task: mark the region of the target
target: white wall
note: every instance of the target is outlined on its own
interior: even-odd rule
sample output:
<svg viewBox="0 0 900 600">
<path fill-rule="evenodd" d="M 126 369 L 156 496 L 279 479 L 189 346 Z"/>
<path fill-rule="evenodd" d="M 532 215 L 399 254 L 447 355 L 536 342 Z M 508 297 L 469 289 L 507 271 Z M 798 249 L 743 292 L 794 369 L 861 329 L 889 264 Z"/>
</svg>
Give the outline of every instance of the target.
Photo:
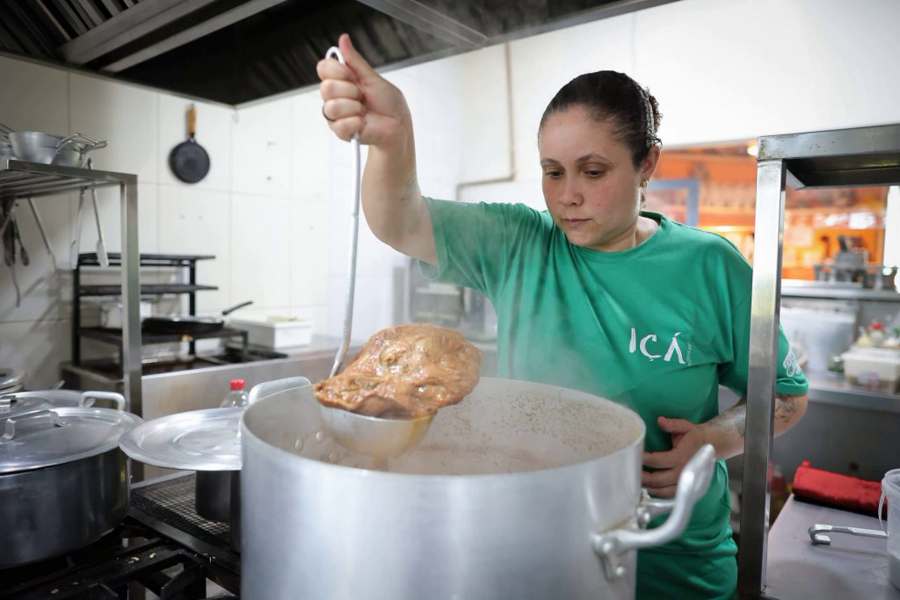
<svg viewBox="0 0 900 600">
<path fill-rule="evenodd" d="M 682 0 L 662 6 L 513 42 L 512 49 L 517 179 L 512 183 L 467 190 L 466 200 L 521 201 L 542 207 L 536 139 L 537 124 L 546 105 L 561 85 L 582 72 L 604 69 L 622 70 L 650 89 L 659 101 L 663 118 L 660 134 L 665 147 L 753 138 L 761 135 L 900 122 L 900 63 L 900 36 L 896 36 L 896 25 L 900 20 L 900 3 L 895 0 L 868 0 L 859 4 L 836 0 Z M 483 136 L 480 141 L 488 147 L 501 142 L 501 138 Z"/>
<path fill-rule="evenodd" d="M 17 129 L 68 133 L 76 131 L 109 140 L 109 148 L 95 152 L 95 167 L 139 174 L 139 237 L 141 252 L 215 254 L 217 259 L 198 263 L 198 281 L 219 287 L 218 291 L 198 293 L 199 312 L 214 313 L 245 299 L 255 300 L 254 312 L 304 315 L 314 319 L 320 331 L 325 329 L 327 273 L 324 249 L 327 244 L 327 156 L 301 154 L 304 147 L 328 148 L 327 128 L 319 121 L 304 123 L 302 129 L 294 130 L 295 114 L 308 112 L 309 98 L 293 97 L 239 113 L 230 107 L 198 101 L 198 139 L 211 155 L 211 172 L 201 183 L 191 186 L 178 182 L 168 168 L 168 151 L 185 138 L 185 113 L 190 101 L 172 95 L 0 57 L 0 120 Z M 70 358 L 71 322 L 71 275 L 66 269 L 54 274 L 31 217 L 23 205 L 17 213 L 32 265 L 15 267 L 23 297 L 18 309 L 9 269 L 0 266 L 0 366 L 24 367 L 32 374 L 27 383 L 33 387 L 51 384 L 59 378 L 58 364 Z M 35 199 L 62 267 L 69 265 L 69 245 L 73 238 L 77 194 Z M 97 191 L 107 247 L 114 252 L 120 249 L 119 195 L 116 189 Z M 84 210 L 81 221 L 81 250 L 93 251 L 97 240 L 91 211 Z M 109 347 L 86 341 L 82 347 L 88 355 L 110 351 Z M 158 305 L 159 312 L 172 308 L 172 301 Z M 117 273 L 105 278 L 117 283 Z M 155 274 L 144 272 L 146 280 Z"/>
<path fill-rule="evenodd" d="M 893 30 L 900 19 L 900 1 L 883 0 L 849 3 L 842 0 L 683 0 L 663 6 L 514 42 L 510 46 L 514 130 L 507 130 L 505 57 L 501 46 L 387 73 L 408 97 L 415 125 L 420 187 L 426 195 L 453 199 L 458 183 L 515 175 L 509 183 L 464 187 L 461 200 L 514 201 L 542 207 L 536 141 L 537 125 L 544 107 L 560 86 L 582 72 L 606 68 L 626 71 L 657 95 L 664 116 L 660 137 L 669 146 L 749 138 L 764 134 L 900 122 L 900 39 Z M 97 167 L 139 173 L 142 251 L 214 253 L 218 260 L 200 266 L 200 280 L 220 286 L 220 291 L 198 295 L 201 310 L 208 313 L 249 298 L 259 311 L 311 315 L 318 331 L 338 335 L 343 317 L 352 168 L 349 145 L 332 138 L 323 122 L 316 90 L 237 110 L 199 102 L 199 139 L 212 155 L 213 172 L 196 187 L 175 182 L 165 162 L 169 149 L 183 138 L 185 100 L 162 93 L 0 58 L 0 120 L 16 128 L 85 133 L 110 139 L 110 148 L 97 155 Z M 33 263 L 18 270 L 25 295 L 22 308 L 15 309 L 8 272 L 0 266 L 0 366 L 26 366 L 34 372 L 30 385 L 45 385 L 57 379 L 57 363 L 69 357 L 70 278 L 53 277 L 29 216 L 20 218 Z M 362 226 L 354 337 L 364 339 L 393 320 L 392 271 L 406 260 L 380 243 Z M 38 199 L 59 256 L 66 256 L 76 198 Z M 111 246 L 118 246 L 118 210 L 114 192 L 101 192 L 104 227 Z M 95 237 L 85 212 L 81 248 L 92 249 Z M 509 165 L 509 140 L 514 140 L 515 165 Z"/>
</svg>

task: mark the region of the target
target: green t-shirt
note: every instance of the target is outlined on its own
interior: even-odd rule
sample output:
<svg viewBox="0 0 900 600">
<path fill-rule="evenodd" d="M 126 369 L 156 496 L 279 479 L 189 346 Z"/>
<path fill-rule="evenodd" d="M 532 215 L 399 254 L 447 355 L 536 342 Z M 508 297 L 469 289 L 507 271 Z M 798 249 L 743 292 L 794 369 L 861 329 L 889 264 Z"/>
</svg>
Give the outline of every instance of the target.
<svg viewBox="0 0 900 600">
<path fill-rule="evenodd" d="M 548 383 L 597 394 L 628 406 L 641 416 L 647 427 L 645 450 L 653 452 L 671 449 L 670 437 L 657 426 L 657 417 L 662 416 L 702 423 L 718 415 L 718 384 L 724 385 L 744 396 L 747 386 L 751 285 L 751 267 L 734 246 L 720 236 L 668 220 L 658 213 L 641 213 L 660 224 L 655 234 L 639 246 L 619 252 L 600 252 L 571 244 L 549 215 L 519 204 L 473 204 L 426 199 L 432 219 L 438 266 L 422 265 L 427 276 L 477 289 L 491 299 L 498 317 L 498 375 L 504 377 Z M 657 550 L 675 559 L 678 554 L 733 557 L 736 550 L 730 531 L 727 470 L 720 460 L 708 493 L 696 506 L 689 525 L 682 537 Z M 776 390 L 778 394 L 805 395 L 808 385 L 782 332 L 780 337 Z"/>
</svg>

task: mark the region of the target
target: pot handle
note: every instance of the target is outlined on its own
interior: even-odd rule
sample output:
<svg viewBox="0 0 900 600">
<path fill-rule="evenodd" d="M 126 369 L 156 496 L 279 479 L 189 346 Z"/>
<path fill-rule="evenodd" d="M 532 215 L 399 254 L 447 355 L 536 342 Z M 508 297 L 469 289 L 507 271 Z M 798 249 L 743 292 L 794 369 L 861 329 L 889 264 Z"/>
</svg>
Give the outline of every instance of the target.
<svg viewBox="0 0 900 600">
<path fill-rule="evenodd" d="M 116 409 L 120 411 L 125 411 L 127 406 L 127 402 L 124 396 L 121 394 L 113 392 L 97 391 L 87 391 L 82 393 L 81 397 L 79 401 L 79 406 L 83 408 L 91 407 L 96 399 L 113 401 L 116 405 Z"/>
<path fill-rule="evenodd" d="M 591 534 L 591 543 L 594 550 L 603 562 L 607 579 L 611 580 L 623 577 L 626 573 L 625 567 L 620 564 L 619 556 L 629 551 L 665 544 L 680 535 L 687 525 L 695 505 L 707 492 L 714 470 L 716 458 L 714 447 L 708 443 L 701 447 L 684 467 L 679 477 L 674 502 L 670 501 L 645 498 L 641 502 L 637 512 L 638 522 L 645 525 L 654 516 L 671 510 L 671 514 L 662 525 L 651 530 L 633 529 L 618 529 L 608 532 Z"/>
<path fill-rule="evenodd" d="M 86 151 L 104 148 L 107 146 L 107 141 L 103 140 L 97 140 L 84 135 L 80 133 L 76 133 L 62 139 L 58 142 L 56 147 L 58 151 L 69 145 L 76 144 L 80 144 L 84 146 Z"/>
<path fill-rule="evenodd" d="M 19 414 L 2 420 L 3 428 L 0 434 L 0 443 L 12 441 L 16 434 L 16 428 L 25 421 L 35 421 L 40 418 L 49 417 L 49 420 L 42 423 L 41 427 L 45 428 L 54 426 L 58 421 L 58 414 L 51 410 L 43 409 L 39 409 Z"/>
<path fill-rule="evenodd" d="M 291 377 L 274 380 L 258 384 L 251 389 L 248 396 L 248 406 L 264 398 L 290 389 L 306 387 L 312 384 L 307 377 L 296 376 L 298 377 Z"/>
</svg>

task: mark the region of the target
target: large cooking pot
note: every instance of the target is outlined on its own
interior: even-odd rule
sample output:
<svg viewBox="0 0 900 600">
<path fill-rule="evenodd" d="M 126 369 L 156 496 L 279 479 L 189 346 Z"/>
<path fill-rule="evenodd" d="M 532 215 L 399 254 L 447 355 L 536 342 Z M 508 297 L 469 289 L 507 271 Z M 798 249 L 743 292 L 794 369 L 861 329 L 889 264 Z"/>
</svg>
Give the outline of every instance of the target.
<svg viewBox="0 0 900 600">
<path fill-rule="evenodd" d="M 118 448 L 119 435 L 140 423 L 139 417 L 123 411 L 127 403 L 121 395 L 108 392 L 86 392 L 81 395 L 77 406 L 61 406 L 51 403 L 38 392 L 0 397 L 0 544 L 0 569 L 13 567 L 63 554 L 90 544 L 115 527 L 127 514 L 129 499 L 128 459 Z M 115 401 L 117 409 L 92 407 L 95 398 Z"/>
<path fill-rule="evenodd" d="M 705 445 L 682 471 L 675 501 L 650 500 L 641 490 L 640 479 L 645 426 L 637 414 L 617 404 L 586 393 L 528 382 L 485 378 L 461 404 L 441 409 L 421 443 L 409 452 L 386 463 L 345 450 L 327 433 L 311 386 L 290 389 L 255 402 L 245 411 L 241 424 L 243 465 L 241 478 L 242 596 L 256 600 L 306 598 L 352 599 L 535 598 L 631 598 L 634 594 L 636 549 L 665 543 L 681 534 L 695 503 L 707 490 L 715 462 L 713 447 Z M 642 530 L 653 515 L 672 511 L 665 523 L 656 529 Z"/>
</svg>

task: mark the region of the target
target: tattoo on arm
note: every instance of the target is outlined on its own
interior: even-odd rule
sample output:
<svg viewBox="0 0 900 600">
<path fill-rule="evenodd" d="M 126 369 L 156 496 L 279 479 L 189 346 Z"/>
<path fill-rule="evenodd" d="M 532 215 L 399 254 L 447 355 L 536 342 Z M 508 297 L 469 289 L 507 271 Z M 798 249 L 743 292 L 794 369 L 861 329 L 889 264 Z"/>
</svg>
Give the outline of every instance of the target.
<svg viewBox="0 0 900 600">
<path fill-rule="evenodd" d="M 775 422 L 786 425 L 791 422 L 798 411 L 798 402 L 796 396 L 777 396 L 775 399 L 774 416 Z"/>
<path fill-rule="evenodd" d="M 707 439 L 713 443 L 720 457 L 727 458 L 738 455 L 743 451 L 745 434 L 747 409 L 746 398 L 741 398 L 738 403 L 720 414 L 703 425 L 707 433 Z M 795 423 L 805 411 L 806 401 L 806 396 L 776 396 L 774 400 L 774 411 L 773 434 L 779 435 Z"/>
</svg>

